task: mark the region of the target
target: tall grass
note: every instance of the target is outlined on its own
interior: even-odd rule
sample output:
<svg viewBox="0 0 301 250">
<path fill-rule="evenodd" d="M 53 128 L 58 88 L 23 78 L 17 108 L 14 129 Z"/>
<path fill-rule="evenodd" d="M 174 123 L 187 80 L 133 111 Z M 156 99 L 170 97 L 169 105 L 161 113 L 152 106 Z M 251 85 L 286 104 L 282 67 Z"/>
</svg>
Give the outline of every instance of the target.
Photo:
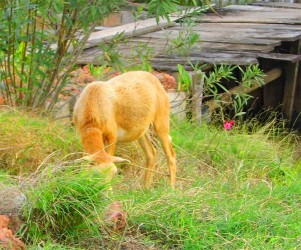
<svg viewBox="0 0 301 250">
<path fill-rule="evenodd" d="M 136 144 L 118 145 L 116 154 L 130 159 L 133 163 L 120 167 L 121 172 L 112 185 L 114 191 L 104 196 L 104 186 L 100 175 L 94 172 L 82 162 L 64 162 L 48 159 L 45 169 L 43 162 L 47 155 L 60 149 L 61 155 L 82 150 L 73 128 L 23 113 L 6 111 L 0 114 L 3 143 L 1 149 L 8 144 L 19 149 L 0 155 L 1 162 L 5 157 L 12 162 L 17 153 L 20 159 L 13 164 L 4 166 L 17 168 L 28 161 L 26 150 L 20 150 L 24 142 L 35 142 L 41 140 L 36 148 L 30 148 L 31 164 L 37 167 L 41 165 L 36 175 L 30 175 L 31 181 L 25 185 L 29 203 L 25 216 L 27 220 L 23 230 L 23 239 L 28 239 L 30 249 L 36 249 L 37 243 L 46 249 L 105 249 L 299 249 L 301 245 L 300 199 L 301 185 L 301 169 L 298 138 L 295 134 L 285 131 L 283 123 L 272 117 L 264 126 L 255 120 L 245 122 L 237 122 L 230 131 L 225 131 L 222 125 L 213 125 L 203 124 L 198 127 L 188 123 L 172 122 L 171 134 L 178 159 L 178 177 L 176 190 L 171 190 L 168 186 L 168 170 L 163 153 L 158 146 L 158 166 L 154 175 L 152 189 L 148 191 L 141 189 L 139 176 L 143 174 L 143 153 Z M 103 212 L 108 204 L 114 201 L 120 201 L 127 216 L 127 225 L 123 231 L 113 233 L 106 227 Z"/>
<path fill-rule="evenodd" d="M 81 150 L 80 144 L 73 129 L 69 125 L 52 122 L 46 117 L 42 118 L 32 113 L 22 112 L 10 109 L 0 111 L 0 168 L 5 169 L 14 174 L 19 173 L 29 173 L 35 170 L 44 160 L 48 156 L 54 152 L 56 152 L 56 157 L 51 158 L 52 160 L 59 159 L 71 153 L 79 152 Z"/>
<path fill-rule="evenodd" d="M 79 164 L 67 162 L 60 165 L 50 166 L 46 166 L 43 170 L 36 172 L 25 180 L 22 185 L 28 200 L 28 204 L 25 208 L 24 216 L 26 220 L 22 230 L 23 238 L 28 242 L 35 243 L 42 239 L 54 239 L 59 242 L 63 242 L 70 239 L 76 240 L 84 235 L 99 235 L 101 225 L 99 218 L 104 209 L 106 199 L 104 190 L 108 187 L 99 171 L 94 171 L 89 168 Z"/>
</svg>

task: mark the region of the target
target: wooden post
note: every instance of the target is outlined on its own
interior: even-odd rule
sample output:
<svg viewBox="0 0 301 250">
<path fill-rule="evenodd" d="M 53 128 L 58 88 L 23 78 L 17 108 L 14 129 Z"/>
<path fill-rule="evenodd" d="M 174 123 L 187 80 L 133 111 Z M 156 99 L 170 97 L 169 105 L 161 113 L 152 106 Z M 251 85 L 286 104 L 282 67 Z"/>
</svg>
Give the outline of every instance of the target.
<svg viewBox="0 0 301 250">
<path fill-rule="evenodd" d="M 299 61 L 299 66 L 297 78 L 297 82 L 295 100 L 294 107 L 295 113 L 293 116 L 293 126 L 298 129 L 301 130 L 301 64 Z M 301 38 L 299 41 L 299 55 L 301 55 Z"/>
<path fill-rule="evenodd" d="M 292 121 L 294 108 L 296 94 L 297 84 L 299 65 L 299 61 L 295 62 L 288 62 L 285 67 L 285 89 L 283 101 L 283 106 L 282 110 L 285 117 L 288 121 L 290 126 L 294 122 Z M 300 39 L 292 45 L 290 53 L 294 54 L 301 54 L 301 41 Z"/>
<path fill-rule="evenodd" d="M 191 92 L 191 107 L 192 121 L 198 125 L 201 124 L 202 114 L 202 106 L 203 92 L 204 78 L 204 74 L 203 72 L 199 70 L 191 74 L 191 78 L 192 82 L 190 90 Z"/>
</svg>

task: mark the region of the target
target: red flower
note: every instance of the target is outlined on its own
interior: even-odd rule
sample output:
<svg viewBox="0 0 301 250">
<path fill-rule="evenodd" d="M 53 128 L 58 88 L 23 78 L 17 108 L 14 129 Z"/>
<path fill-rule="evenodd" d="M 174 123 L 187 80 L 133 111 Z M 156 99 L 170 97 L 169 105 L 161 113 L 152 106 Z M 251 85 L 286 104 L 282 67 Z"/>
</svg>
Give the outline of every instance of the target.
<svg viewBox="0 0 301 250">
<path fill-rule="evenodd" d="M 224 125 L 224 129 L 228 131 L 229 130 L 230 130 L 235 123 L 235 121 L 233 120 L 229 121 L 225 121 Z"/>
</svg>

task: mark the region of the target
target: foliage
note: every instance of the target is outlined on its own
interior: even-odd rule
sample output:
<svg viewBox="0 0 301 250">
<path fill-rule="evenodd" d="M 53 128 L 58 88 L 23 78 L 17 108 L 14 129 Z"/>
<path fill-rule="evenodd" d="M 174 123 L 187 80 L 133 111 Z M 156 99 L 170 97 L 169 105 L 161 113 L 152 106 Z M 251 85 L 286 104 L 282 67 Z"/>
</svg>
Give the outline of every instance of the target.
<svg viewBox="0 0 301 250">
<path fill-rule="evenodd" d="M 72 70 L 90 34 L 96 25 L 102 22 L 103 18 L 124 4 L 123 0 L 104 1 L 100 0 L 91 0 L 87 1 L 81 0 L 69 0 L 65 1 L 53 0 L 23 0 L 12 3 L 3 1 L 0 10 L 3 21 L 0 26 L 1 34 L 0 48 L 0 93 L 7 105 L 27 107 L 48 111 L 52 110 L 61 92 L 68 82 L 69 74 Z M 172 0 L 161 1 L 151 0 L 149 6 L 149 15 L 155 15 L 158 22 L 160 17 L 164 17 L 169 20 L 168 13 L 177 11 L 178 1 Z M 112 43 L 100 45 L 104 52 L 104 58 L 108 65 L 113 65 L 119 72 L 123 67 L 120 55 L 113 44 L 117 41 L 113 39 Z M 187 53 L 199 37 L 195 34 L 181 34 L 180 40 L 188 38 L 187 46 L 180 44 Z M 151 70 L 149 62 L 142 60 L 142 69 Z M 141 59 L 141 50 L 137 50 L 137 55 Z M 196 5 L 197 1 L 191 1 Z M 143 55 L 145 59 L 149 55 Z"/>
<path fill-rule="evenodd" d="M 184 91 L 189 92 L 192 82 L 191 78 L 189 74 L 185 69 L 183 65 L 179 64 L 177 65 L 178 71 L 178 91 Z"/>
<path fill-rule="evenodd" d="M 24 239 L 28 242 L 37 242 L 41 239 L 51 239 L 62 242 L 67 238 L 81 237 L 82 232 L 91 231 L 91 235 L 99 232 L 100 223 L 98 222 L 99 212 L 103 210 L 104 190 L 106 187 L 103 177 L 97 170 L 93 171 L 90 167 L 86 167 L 75 162 L 66 162 L 59 165 L 47 166 L 42 170 L 35 172 L 34 176 L 29 176 L 23 184 L 28 201 L 27 207 L 25 207 L 24 216 L 26 221 L 21 231 Z M 73 235 L 75 231 L 78 231 L 77 235 Z"/>
<path fill-rule="evenodd" d="M 164 17 L 166 20 L 170 21 L 168 14 L 171 13 L 176 12 L 177 10 L 178 1 L 176 0 L 162 0 L 164 1 L 158 0 L 151 0 L 149 3 L 149 16 L 153 14 L 156 18 L 157 23 L 159 23 L 159 21 L 160 17 Z"/>
<path fill-rule="evenodd" d="M 149 47 L 147 44 L 143 43 L 134 44 L 132 48 L 131 53 L 126 56 L 122 55 L 119 45 L 123 43 L 127 45 L 128 40 L 124 37 L 124 33 L 118 33 L 110 41 L 100 44 L 99 46 L 102 51 L 102 57 L 98 59 L 104 65 L 111 67 L 118 72 L 124 72 L 134 70 L 141 70 L 150 72 L 153 71 L 150 60 L 154 57 L 153 48 Z"/>
<path fill-rule="evenodd" d="M 231 108 L 235 111 L 233 117 L 243 116 L 246 112 L 243 111 L 244 107 L 246 107 L 250 99 L 254 98 L 245 92 L 249 89 L 255 85 L 260 86 L 264 85 L 264 77 L 265 75 L 258 65 L 248 65 L 245 70 L 241 67 L 237 66 L 220 65 L 218 66 L 214 66 L 213 70 L 207 75 L 205 75 L 204 82 L 204 96 L 208 97 L 212 97 L 219 106 L 222 116 L 224 116 L 224 108 Z M 224 85 L 225 81 L 232 82 L 241 87 L 241 90 L 237 89 L 238 90 L 229 91 Z M 239 82 L 238 78 L 233 74 L 237 68 L 240 71 L 242 80 Z"/>
<path fill-rule="evenodd" d="M 103 53 L 102 63 L 108 65 L 112 67 L 117 71 L 122 71 L 124 67 L 124 59 L 119 50 L 118 49 L 118 45 L 123 42 L 125 42 L 124 32 L 120 32 L 122 33 L 117 33 L 110 41 L 102 43 L 99 46 Z"/>
<path fill-rule="evenodd" d="M 181 21 L 181 26 L 183 27 L 179 32 L 178 36 L 174 39 L 171 40 L 166 50 L 168 54 L 172 54 L 176 51 L 177 55 L 189 57 L 190 53 L 191 54 L 192 50 L 200 40 L 200 35 L 192 30 L 195 25 L 195 23 L 189 18 L 185 18 L 185 19 Z"/>
<path fill-rule="evenodd" d="M 153 56 L 153 48 L 150 47 L 145 44 L 141 43 L 136 46 L 133 52 L 133 56 L 137 61 L 137 65 L 136 63 L 135 68 L 137 68 L 140 70 L 151 72 L 153 69 L 150 61 Z"/>
<path fill-rule="evenodd" d="M 70 1 L 46 0 L 22 0 L 11 3 L 6 1 L 2 2 L 0 12 L 3 19 L 0 28 L 1 36 L 0 67 L 1 93 L 5 100 L 6 104 L 13 106 L 23 106 L 48 110 L 52 109 L 57 99 L 60 92 L 65 85 L 69 74 L 73 67 L 85 43 L 94 27 L 97 23 L 101 22 L 104 17 L 120 6 L 124 2 L 120 0 L 105 1 L 99 0 L 89 0 L 88 2 L 83 0 Z"/>
<path fill-rule="evenodd" d="M 256 85 L 261 86 L 265 85 L 264 84 L 264 80 L 263 79 L 265 75 L 259 67 L 258 63 L 257 64 L 248 66 L 244 71 L 241 67 L 238 67 L 239 69 L 242 73 L 243 74 L 242 81 L 243 86 L 249 87 L 249 88 L 256 84 Z"/>
<path fill-rule="evenodd" d="M 204 76 L 204 80 L 202 92 L 202 99 L 209 100 L 214 103 L 214 105 L 210 104 L 208 105 L 217 106 L 221 112 L 221 116 L 225 119 L 226 113 L 226 108 L 234 111 L 233 117 L 237 117 L 242 116 L 246 113 L 244 109 L 248 104 L 252 96 L 246 93 L 252 86 L 262 86 L 264 83 L 264 78 L 265 74 L 261 71 L 258 65 L 251 65 L 244 69 L 238 66 L 222 65 L 214 66 L 212 70 L 205 74 L 198 65 L 191 65 L 194 69 L 194 74 L 201 74 Z M 178 91 L 185 91 L 190 95 L 192 81 L 191 77 L 183 65 L 179 64 L 177 65 L 178 71 Z M 233 90 L 228 89 L 225 84 L 227 82 L 238 86 L 238 88 Z M 242 79 L 240 83 L 235 73 L 237 69 L 240 71 Z M 191 105 L 191 99 L 189 99 L 187 104 Z"/>
<path fill-rule="evenodd" d="M 101 77 L 107 73 L 106 71 L 108 71 L 108 68 L 106 64 L 97 67 L 92 64 L 90 64 L 88 65 L 89 71 L 93 77 L 97 79 Z"/>
</svg>

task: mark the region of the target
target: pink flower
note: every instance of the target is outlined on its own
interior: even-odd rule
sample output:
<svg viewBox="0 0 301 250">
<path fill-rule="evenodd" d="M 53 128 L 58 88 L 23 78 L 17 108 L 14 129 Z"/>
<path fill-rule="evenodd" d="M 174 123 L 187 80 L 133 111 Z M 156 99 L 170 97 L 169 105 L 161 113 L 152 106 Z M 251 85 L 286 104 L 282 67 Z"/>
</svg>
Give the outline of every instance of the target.
<svg viewBox="0 0 301 250">
<path fill-rule="evenodd" d="M 235 121 L 233 120 L 229 121 L 225 121 L 224 125 L 224 129 L 228 131 L 230 130 L 235 123 Z"/>
</svg>

